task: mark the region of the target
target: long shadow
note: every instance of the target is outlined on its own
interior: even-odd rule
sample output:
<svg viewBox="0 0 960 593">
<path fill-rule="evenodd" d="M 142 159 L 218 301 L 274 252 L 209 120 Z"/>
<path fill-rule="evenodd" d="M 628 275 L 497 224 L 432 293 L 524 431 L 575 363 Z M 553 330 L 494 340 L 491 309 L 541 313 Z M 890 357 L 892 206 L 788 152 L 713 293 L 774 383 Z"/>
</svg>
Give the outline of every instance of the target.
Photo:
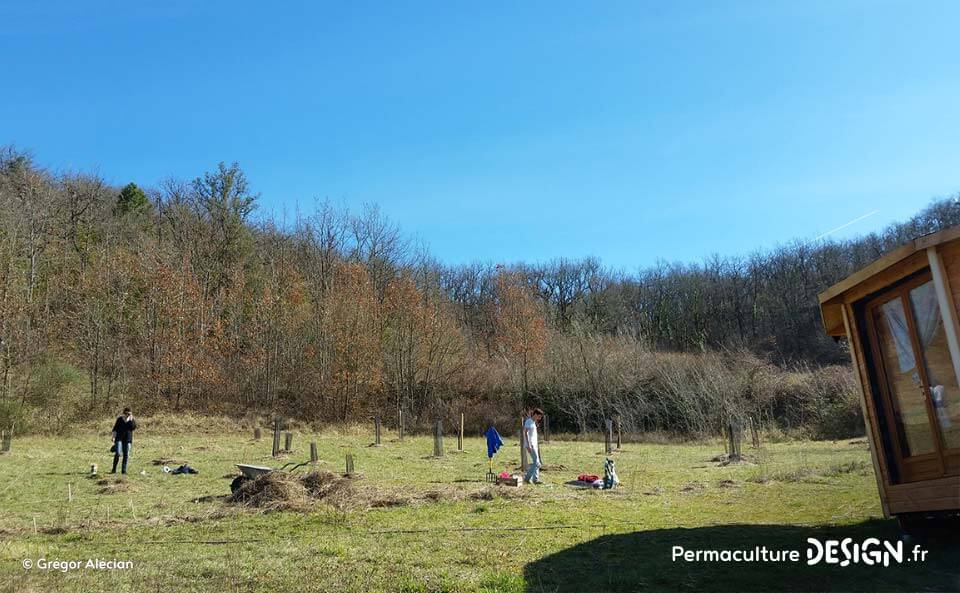
<svg viewBox="0 0 960 593">
<path fill-rule="evenodd" d="M 843 567 L 836 564 L 807 565 L 808 537 L 822 541 L 850 538 L 857 543 L 873 537 L 895 545 L 903 536 L 894 522 L 876 520 L 853 525 L 813 527 L 781 525 L 724 525 L 696 528 L 672 528 L 605 536 L 566 549 L 526 565 L 524 572 L 527 593 L 579 593 L 644 591 L 841 592 L 960 591 L 960 535 L 951 540 L 909 537 L 903 543 L 904 564 L 877 565 L 853 564 Z M 800 562 L 736 562 L 712 561 L 689 562 L 671 558 L 675 545 L 688 550 L 749 550 L 763 545 L 769 550 L 798 550 Z M 911 561 L 915 544 L 929 551 L 924 562 Z"/>
</svg>

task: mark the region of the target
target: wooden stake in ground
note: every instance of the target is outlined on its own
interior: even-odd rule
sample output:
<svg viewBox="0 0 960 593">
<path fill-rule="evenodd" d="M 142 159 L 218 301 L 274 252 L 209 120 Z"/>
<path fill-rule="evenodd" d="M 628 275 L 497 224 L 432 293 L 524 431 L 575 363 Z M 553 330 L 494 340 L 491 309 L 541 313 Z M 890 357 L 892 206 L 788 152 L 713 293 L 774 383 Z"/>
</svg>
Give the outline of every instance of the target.
<svg viewBox="0 0 960 593">
<path fill-rule="evenodd" d="M 727 433 L 729 448 L 729 454 L 728 459 L 731 461 L 741 461 L 741 449 L 742 431 L 739 422 L 735 420 L 731 420 L 728 424 Z"/>
<path fill-rule="evenodd" d="M 542 424 L 543 422 L 543 442 L 545 443 L 549 442 L 549 434 L 550 430 L 549 417 L 547 414 L 544 414 Z"/>
<path fill-rule="evenodd" d="M 398 411 L 398 440 L 402 442 L 404 438 L 404 423 L 402 409 Z"/>
<path fill-rule="evenodd" d="M 380 416 L 375 416 L 374 420 L 375 428 L 375 439 L 374 446 L 381 446 L 381 421 Z"/>
<path fill-rule="evenodd" d="M 527 447 L 526 436 L 526 432 L 524 426 L 525 418 L 521 415 L 520 439 L 521 457 L 521 468 L 523 472 L 527 471 L 529 464 Z"/>
<path fill-rule="evenodd" d="M 0 454 L 9 453 L 11 449 L 12 441 L 12 429 L 9 431 L 0 431 Z"/>
<path fill-rule="evenodd" d="M 319 459 L 318 460 L 317 446 L 316 442 L 310 442 L 310 460 L 311 464 L 317 464 Z"/>
<path fill-rule="evenodd" d="M 277 457 L 280 452 L 280 433 L 281 419 L 277 416 L 274 421 L 273 445 L 272 450 L 272 456 Z"/>
<path fill-rule="evenodd" d="M 437 420 L 435 425 L 434 436 L 434 457 L 442 457 L 444 453 L 443 446 L 443 435 L 442 420 Z"/>
<path fill-rule="evenodd" d="M 464 426 L 464 415 L 461 411 L 460 420 L 458 436 L 458 451 L 461 452 L 463 451 Z"/>
<path fill-rule="evenodd" d="M 616 417 L 616 450 L 619 451 L 622 449 L 622 435 L 621 416 L 618 414 Z"/>
<path fill-rule="evenodd" d="M 757 422 L 755 420 L 752 416 L 749 419 L 749 426 L 751 434 L 752 446 L 753 448 L 758 449 L 760 448 L 760 440 Z"/>
<path fill-rule="evenodd" d="M 253 438 L 258 441 L 260 440 L 262 435 L 261 430 L 258 426 L 254 428 Z"/>
<path fill-rule="evenodd" d="M 346 454 L 346 475 L 351 477 L 354 475 L 355 471 L 354 463 L 354 459 L 352 454 Z"/>
<path fill-rule="evenodd" d="M 605 422 L 606 427 L 605 434 L 605 454 L 611 454 L 613 449 L 613 421 L 610 419 L 606 419 Z"/>
<path fill-rule="evenodd" d="M 293 433 L 289 432 L 285 432 L 285 444 L 284 451 L 288 453 L 292 451 Z"/>
</svg>

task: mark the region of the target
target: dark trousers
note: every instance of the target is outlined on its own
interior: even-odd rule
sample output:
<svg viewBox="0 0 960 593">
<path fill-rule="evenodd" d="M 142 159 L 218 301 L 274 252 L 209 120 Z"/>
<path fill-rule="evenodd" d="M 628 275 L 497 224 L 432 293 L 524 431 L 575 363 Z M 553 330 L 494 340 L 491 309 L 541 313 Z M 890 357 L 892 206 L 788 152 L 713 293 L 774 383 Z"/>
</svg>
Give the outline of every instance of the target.
<svg viewBox="0 0 960 593">
<path fill-rule="evenodd" d="M 122 473 L 126 475 L 128 459 L 133 444 L 129 442 L 124 443 L 116 442 L 116 450 L 113 462 L 113 472 L 116 472 L 118 462 L 120 459 L 121 451 L 122 453 Z"/>
</svg>

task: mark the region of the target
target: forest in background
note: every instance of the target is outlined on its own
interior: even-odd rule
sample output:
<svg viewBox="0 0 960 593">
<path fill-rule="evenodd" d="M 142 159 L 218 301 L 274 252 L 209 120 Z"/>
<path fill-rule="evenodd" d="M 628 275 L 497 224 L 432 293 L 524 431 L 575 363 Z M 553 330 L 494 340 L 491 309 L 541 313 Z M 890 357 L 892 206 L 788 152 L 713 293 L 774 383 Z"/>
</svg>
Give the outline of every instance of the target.
<svg viewBox="0 0 960 593">
<path fill-rule="evenodd" d="M 817 293 L 909 239 L 960 223 L 957 199 L 936 200 L 910 220 L 850 241 L 797 241 L 742 257 L 713 256 L 698 264 L 663 263 L 632 273 L 609 269 L 593 258 L 535 263 L 446 265 L 415 245 L 373 205 L 354 211 L 324 202 L 290 222 L 254 216 L 258 198 L 239 165 L 222 163 L 192 180 L 169 179 L 152 188 L 114 187 L 95 174 L 46 171 L 26 152 L 11 146 L 0 148 L 0 426 L 53 432 L 132 404 L 140 414 L 183 410 L 239 416 L 280 414 L 318 423 L 362 422 L 379 413 L 388 425 L 401 408 L 411 428 L 465 412 L 473 430 L 494 421 L 513 423 L 525 405 L 543 406 L 555 430 L 598 431 L 604 418 L 619 415 L 625 430 L 694 435 L 717 431 L 728 419 L 752 417 L 771 430 L 800 431 L 809 436 L 839 438 L 862 432 L 855 383 L 844 344 L 826 336 L 820 322 Z"/>
</svg>

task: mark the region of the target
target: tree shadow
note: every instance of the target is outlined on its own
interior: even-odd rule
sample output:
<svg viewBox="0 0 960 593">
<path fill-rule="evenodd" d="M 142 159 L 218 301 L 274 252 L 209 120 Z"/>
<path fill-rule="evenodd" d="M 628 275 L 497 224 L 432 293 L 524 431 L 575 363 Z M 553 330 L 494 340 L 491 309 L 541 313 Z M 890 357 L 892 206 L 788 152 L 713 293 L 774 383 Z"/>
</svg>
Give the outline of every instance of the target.
<svg viewBox="0 0 960 593">
<path fill-rule="evenodd" d="M 561 551 L 526 565 L 524 573 L 527 593 L 568 593 L 647 591 L 656 592 L 679 591 L 847 592 L 856 591 L 960 591 L 960 539 L 905 538 L 903 546 L 904 563 L 889 566 L 857 564 L 841 567 L 836 564 L 807 565 L 808 537 L 822 541 L 850 538 L 857 543 L 872 537 L 895 544 L 903 536 L 894 521 L 875 520 L 847 526 L 725 525 L 696 528 L 673 528 L 603 536 Z M 671 559 L 674 545 L 690 550 L 751 550 L 764 545 L 769 550 L 797 550 L 801 554 L 799 562 L 688 562 Z M 924 562 L 911 561 L 912 550 L 917 544 L 929 551 Z"/>
</svg>

